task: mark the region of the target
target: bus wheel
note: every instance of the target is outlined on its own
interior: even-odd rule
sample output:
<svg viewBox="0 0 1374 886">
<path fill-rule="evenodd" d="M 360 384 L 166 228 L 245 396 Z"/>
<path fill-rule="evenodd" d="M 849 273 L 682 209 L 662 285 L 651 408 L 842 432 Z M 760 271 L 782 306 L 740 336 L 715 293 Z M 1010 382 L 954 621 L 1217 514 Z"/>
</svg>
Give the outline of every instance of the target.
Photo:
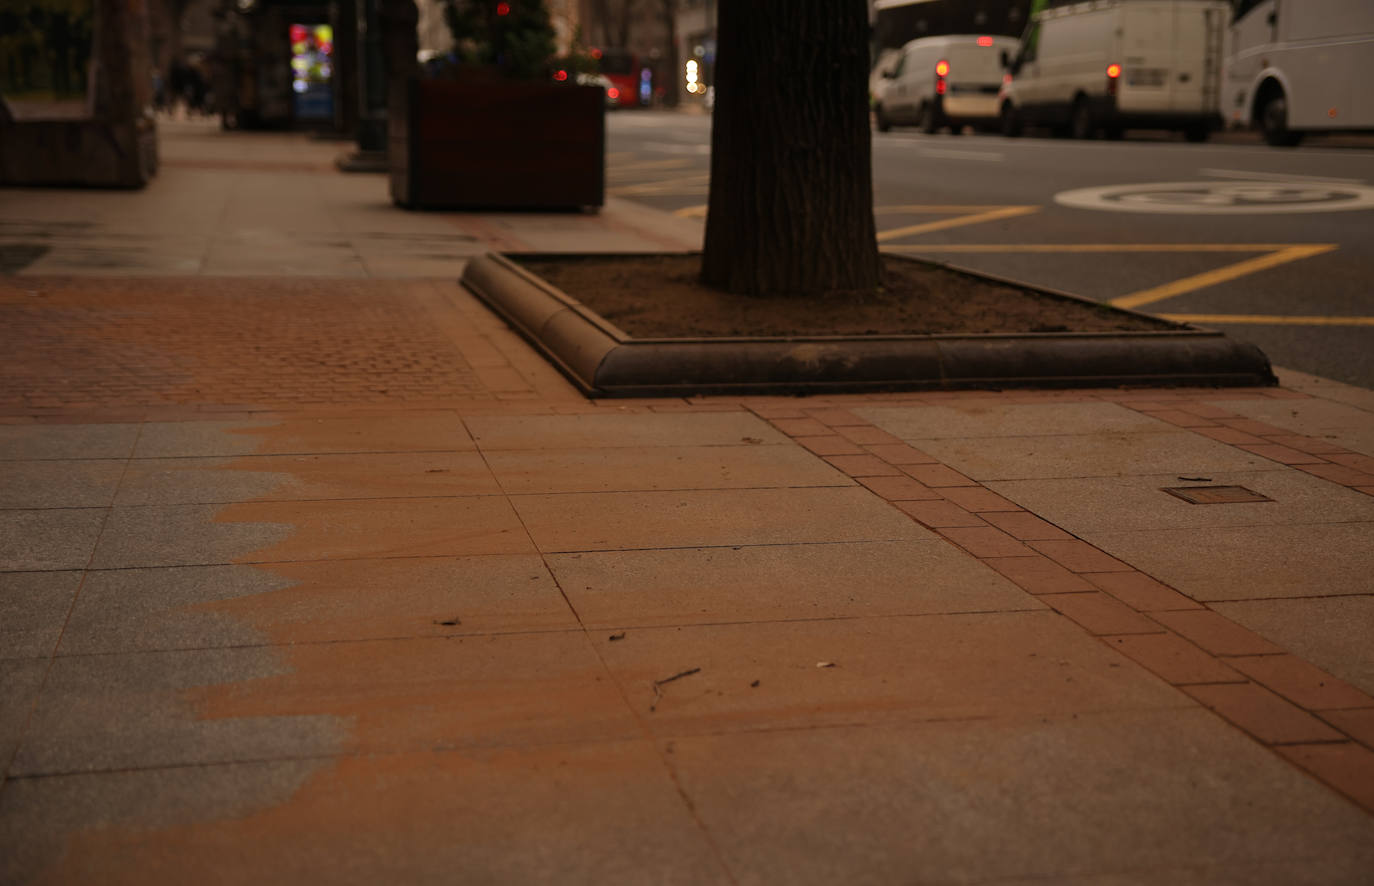
<svg viewBox="0 0 1374 886">
<path fill-rule="evenodd" d="M 885 114 L 881 105 L 877 105 L 875 109 L 875 120 L 876 128 L 881 132 L 888 132 L 892 129 L 892 124 Z"/>
<path fill-rule="evenodd" d="M 1299 144 L 1303 134 L 1288 130 L 1286 98 L 1281 90 L 1276 89 L 1264 102 L 1260 115 L 1260 123 L 1263 135 L 1267 144 L 1278 147 L 1293 147 Z"/>
<path fill-rule="evenodd" d="M 1022 135 L 1023 127 L 1020 118 L 1013 105 L 1009 102 L 1004 102 L 1001 109 L 1000 120 L 1000 131 L 1005 137 L 1014 138 Z"/>
</svg>

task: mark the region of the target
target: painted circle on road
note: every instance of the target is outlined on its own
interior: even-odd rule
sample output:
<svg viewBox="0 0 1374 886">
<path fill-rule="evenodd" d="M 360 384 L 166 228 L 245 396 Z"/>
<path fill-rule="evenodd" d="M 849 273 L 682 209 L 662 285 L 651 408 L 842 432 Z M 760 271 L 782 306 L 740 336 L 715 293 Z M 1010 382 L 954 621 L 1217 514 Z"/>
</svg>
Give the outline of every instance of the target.
<svg viewBox="0 0 1374 886">
<path fill-rule="evenodd" d="M 1358 184 L 1312 181 L 1293 182 L 1271 181 L 1210 181 L 1128 184 L 1070 190 L 1055 195 L 1055 203 L 1069 207 L 1120 212 L 1194 214 L 1257 214 L 1306 213 L 1374 209 L 1374 188 Z"/>
</svg>

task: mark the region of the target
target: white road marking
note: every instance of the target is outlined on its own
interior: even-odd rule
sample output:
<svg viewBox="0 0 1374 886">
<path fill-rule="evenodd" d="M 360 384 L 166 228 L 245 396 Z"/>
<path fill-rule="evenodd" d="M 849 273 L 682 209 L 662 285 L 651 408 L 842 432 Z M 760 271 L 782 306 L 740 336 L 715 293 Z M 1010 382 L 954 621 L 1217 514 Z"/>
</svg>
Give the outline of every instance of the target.
<svg viewBox="0 0 1374 886">
<path fill-rule="evenodd" d="M 1323 182 L 1349 184 L 1364 184 L 1364 179 L 1331 177 L 1277 173 L 1267 173 L 1225 169 L 1205 168 L 1198 170 L 1201 175 L 1209 177 L 1245 180 L 1253 180 L 1307 182 Z"/>
<path fill-rule="evenodd" d="M 992 162 L 1001 162 L 1005 159 L 1004 154 L 997 152 L 963 150 L 955 149 L 918 148 L 917 153 L 923 156 L 946 159 L 974 160 Z"/>
<path fill-rule="evenodd" d="M 695 154 L 700 155 L 708 155 L 711 151 L 709 144 L 687 144 L 647 141 L 641 144 L 640 150 L 654 152 Z"/>
</svg>

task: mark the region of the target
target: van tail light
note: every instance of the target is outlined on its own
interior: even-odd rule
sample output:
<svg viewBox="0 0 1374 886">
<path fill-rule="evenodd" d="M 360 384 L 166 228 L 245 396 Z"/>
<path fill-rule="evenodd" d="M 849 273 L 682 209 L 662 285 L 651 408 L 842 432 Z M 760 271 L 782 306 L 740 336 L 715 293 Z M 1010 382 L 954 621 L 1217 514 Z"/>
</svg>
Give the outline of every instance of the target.
<svg viewBox="0 0 1374 886">
<path fill-rule="evenodd" d="M 1120 64 L 1113 63 L 1108 65 L 1106 69 L 1107 79 L 1107 94 L 1114 97 L 1118 94 L 1118 89 L 1122 68 Z"/>
<path fill-rule="evenodd" d="M 941 59 L 935 66 L 936 79 L 935 86 L 935 91 L 937 95 L 944 95 L 947 89 L 946 82 L 946 78 L 950 70 L 950 66 L 947 60 Z"/>
</svg>

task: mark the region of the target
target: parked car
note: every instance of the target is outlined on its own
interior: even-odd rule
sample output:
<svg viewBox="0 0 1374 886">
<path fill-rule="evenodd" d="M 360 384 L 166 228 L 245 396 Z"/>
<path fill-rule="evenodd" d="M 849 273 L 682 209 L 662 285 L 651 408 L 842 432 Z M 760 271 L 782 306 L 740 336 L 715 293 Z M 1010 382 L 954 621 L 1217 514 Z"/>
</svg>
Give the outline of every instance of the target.
<svg viewBox="0 0 1374 886">
<path fill-rule="evenodd" d="M 1191 141 L 1202 141 L 1221 125 L 1220 98 L 1223 39 L 1232 8 L 1227 0 L 1093 0 L 1046 10 L 1033 18 L 1016 51 L 1003 60 L 1012 75 L 1003 85 L 999 104 L 1003 134 L 1015 137 L 1026 125 L 1048 125 L 1056 135 L 1090 138 L 1102 132 L 1114 138 L 1130 127 L 1180 130 Z"/>
<path fill-rule="evenodd" d="M 946 35 L 918 39 L 908 42 L 894 68 L 882 76 L 874 102 L 875 121 L 879 131 L 887 131 L 894 125 L 916 125 L 929 134 L 947 126 L 956 135 L 966 125 L 982 128 L 995 128 L 998 122 L 998 95 L 1003 76 L 1000 55 L 1018 46 L 1015 38 L 984 35 Z"/>
</svg>

